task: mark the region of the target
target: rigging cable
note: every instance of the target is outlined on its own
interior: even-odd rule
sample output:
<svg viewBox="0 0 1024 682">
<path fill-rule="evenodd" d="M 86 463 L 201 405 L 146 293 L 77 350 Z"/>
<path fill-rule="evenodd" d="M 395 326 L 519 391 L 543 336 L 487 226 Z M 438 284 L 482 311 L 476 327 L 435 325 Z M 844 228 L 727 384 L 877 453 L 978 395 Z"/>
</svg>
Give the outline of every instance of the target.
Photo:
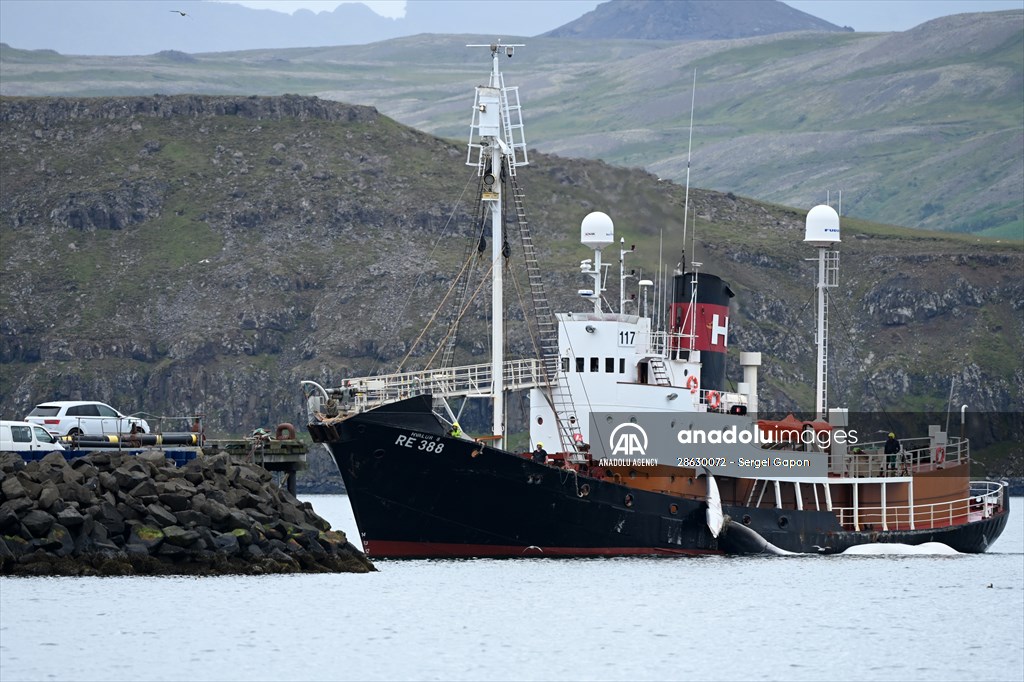
<svg viewBox="0 0 1024 682">
<path fill-rule="evenodd" d="M 400 325 L 411 302 L 413 296 L 420 288 L 421 280 L 426 275 L 425 271 L 421 270 L 399 314 L 394 317 L 394 327 L 390 334 L 385 335 L 385 341 L 379 348 L 368 375 L 374 375 L 382 359 L 382 353 L 389 343 L 393 342 L 397 337 Z M 475 172 L 466 183 L 454 205 L 442 230 L 427 256 L 428 261 L 443 240 L 446 236 L 455 216 L 455 212 L 461 204 L 466 192 L 472 181 Z"/>
<path fill-rule="evenodd" d="M 438 306 L 431 315 L 427 322 L 399 364 L 396 371 L 401 372 L 402 368 L 413 352 L 418 344 L 439 314 L 448 298 L 454 290 L 463 274 L 473 261 L 471 256 L 464 264 L 458 275 L 454 278 L 451 285 Z"/>
<path fill-rule="evenodd" d="M 458 322 L 468 312 L 470 305 L 480 291 L 488 282 L 487 278 L 491 273 L 495 264 L 493 261 L 491 266 L 483 276 L 479 285 L 467 301 L 465 306 L 459 312 L 455 321 Z M 437 355 L 443 348 L 444 343 L 453 332 L 455 328 L 455 325 L 451 326 L 426 364 L 428 368 L 433 362 Z M 416 344 L 421 339 L 426 330 L 425 328 L 417 339 Z M 437 310 L 431 318 L 432 321 L 437 316 Z M 403 359 L 403 363 L 408 359 L 408 355 Z"/>
</svg>

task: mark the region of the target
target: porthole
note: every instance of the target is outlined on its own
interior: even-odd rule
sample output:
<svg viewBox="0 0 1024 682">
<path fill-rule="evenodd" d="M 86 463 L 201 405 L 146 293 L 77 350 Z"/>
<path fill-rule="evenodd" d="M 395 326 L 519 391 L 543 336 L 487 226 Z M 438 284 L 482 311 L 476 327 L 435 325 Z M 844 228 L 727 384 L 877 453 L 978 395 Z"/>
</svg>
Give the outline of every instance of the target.
<svg viewBox="0 0 1024 682">
<path fill-rule="evenodd" d="M 676 503 L 672 503 L 669 507 L 670 514 L 675 515 L 678 513 L 678 506 Z"/>
<path fill-rule="evenodd" d="M 379 459 L 384 457 L 386 453 L 385 454 L 385 450 L 381 449 L 378 449 L 373 452 L 375 458 Z"/>
<path fill-rule="evenodd" d="M 627 494 L 624 499 L 624 503 L 626 507 L 632 507 L 633 505 L 633 498 L 632 494 Z"/>
<path fill-rule="evenodd" d="M 543 424 L 543 417 L 538 416 L 537 419 L 537 424 L 539 425 Z"/>
<path fill-rule="evenodd" d="M 742 518 L 742 523 L 745 525 L 750 525 L 751 521 L 751 517 L 747 514 L 744 514 Z"/>
<path fill-rule="evenodd" d="M 789 525 L 789 519 L 785 516 L 781 516 L 778 520 L 778 526 L 783 529 Z"/>
</svg>

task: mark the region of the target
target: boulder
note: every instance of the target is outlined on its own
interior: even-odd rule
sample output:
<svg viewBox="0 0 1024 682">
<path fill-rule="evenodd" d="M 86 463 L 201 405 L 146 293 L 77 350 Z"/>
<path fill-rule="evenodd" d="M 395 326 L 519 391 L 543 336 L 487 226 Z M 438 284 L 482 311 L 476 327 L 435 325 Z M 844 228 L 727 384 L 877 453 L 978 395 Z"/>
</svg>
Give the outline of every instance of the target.
<svg viewBox="0 0 1024 682">
<path fill-rule="evenodd" d="M 33 538 L 43 538 L 48 534 L 55 521 L 54 517 L 44 511 L 37 509 L 32 509 L 21 517 L 21 523 Z"/>
<path fill-rule="evenodd" d="M 147 506 L 146 511 L 149 515 L 162 529 L 177 524 L 177 519 L 175 515 L 160 504 L 153 503 Z"/>
<path fill-rule="evenodd" d="M 29 496 L 17 476 L 6 476 L 0 484 L 0 491 L 6 499 L 15 499 Z"/>
<path fill-rule="evenodd" d="M 57 522 L 68 529 L 75 530 L 84 525 L 86 519 L 78 510 L 73 507 L 67 507 L 58 513 L 56 517 Z"/>
<path fill-rule="evenodd" d="M 199 532 L 194 530 L 187 530 L 177 525 L 174 525 L 163 528 L 165 542 L 180 547 L 187 547 L 200 540 L 201 536 Z"/>
<path fill-rule="evenodd" d="M 146 548 L 150 551 L 155 550 L 163 541 L 165 536 L 161 528 L 152 525 L 132 524 L 128 540 L 129 545 L 138 545 Z"/>
</svg>

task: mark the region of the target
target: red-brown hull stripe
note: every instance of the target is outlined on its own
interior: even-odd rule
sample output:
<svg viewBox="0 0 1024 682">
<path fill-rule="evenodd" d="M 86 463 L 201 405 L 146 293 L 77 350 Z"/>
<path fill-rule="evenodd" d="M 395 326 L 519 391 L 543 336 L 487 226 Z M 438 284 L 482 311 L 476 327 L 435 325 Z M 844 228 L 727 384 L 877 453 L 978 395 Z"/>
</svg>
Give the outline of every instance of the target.
<svg viewBox="0 0 1024 682">
<path fill-rule="evenodd" d="M 364 540 L 365 552 L 372 558 L 462 558 L 485 557 L 534 557 L 601 556 L 605 557 L 646 555 L 651 556 L 681 556 L 686 555 L 723 554 L 719 551 L 708 550 L 656 548 L 644 547 L 606 547 L 588 548 L 566 547 L 534 547 L 413 542 L 403 541 Z"/>
</svg>

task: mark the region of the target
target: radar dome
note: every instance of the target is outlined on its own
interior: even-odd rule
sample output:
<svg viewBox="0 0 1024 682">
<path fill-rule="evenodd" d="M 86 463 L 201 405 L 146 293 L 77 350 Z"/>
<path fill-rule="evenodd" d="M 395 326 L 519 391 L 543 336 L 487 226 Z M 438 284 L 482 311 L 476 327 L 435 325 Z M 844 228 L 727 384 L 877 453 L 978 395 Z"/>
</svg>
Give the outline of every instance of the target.
<svg viewBox="0 0 1024 682">
<path fill-rule="evenodd" d="M 840 242 L 840 221 L 838 213 L 829 205 L 819 205 L 812 208 L 807 214 L 806 221 L 805 237 L 804 241 L 817 246 L 826 246 Z"/>
<path fill-rule="evenodd" d="M 614 243 L 614 227 L 612 219 L 606 214 L 602 212 L 592 212 L 583 219 L 581 226 L 581 243 L 589 248 L 600 249 Z"/>
</svg>

